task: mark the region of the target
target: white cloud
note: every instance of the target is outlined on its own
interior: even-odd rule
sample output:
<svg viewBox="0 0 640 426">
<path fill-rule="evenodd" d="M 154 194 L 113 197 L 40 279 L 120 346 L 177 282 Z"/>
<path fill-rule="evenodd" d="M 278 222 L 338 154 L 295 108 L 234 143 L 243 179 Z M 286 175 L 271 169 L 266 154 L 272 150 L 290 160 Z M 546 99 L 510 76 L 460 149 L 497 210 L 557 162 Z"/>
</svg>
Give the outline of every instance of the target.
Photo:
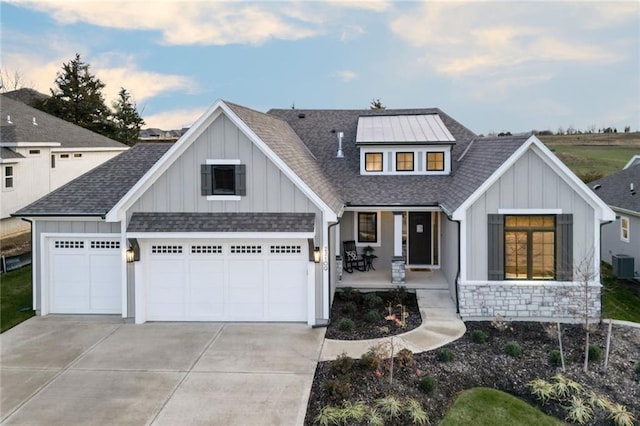
<svg viewBox="0 0 640 426">
<path fill-rule="evenodd" d="M 358 74 L 356 72 L 349 70 L 340 70 L 342 71 L 337 71 L 332 75 L 335 77 L 341 80 L 346 83 L 358 78 Z"/>
<path fill-rule="evenodd" d="M 340 40 L 344 42 L 355 40 L 365 34 L 365 30 L 361 26 L 355 25 L 347 25 L 342 31 L 341 35 Z"/>
<path fill-rule="evenodd" d="M 180 128 L 190 127 L 207 109 L 207 107 L 200 107 L 202 108 L 179 109 L 171 110 L 145 116 L 143 113 L 143 117 L 145 121 L 145 128 L 159 128 L 163 130 L 182 129 Z"/>
</svg>

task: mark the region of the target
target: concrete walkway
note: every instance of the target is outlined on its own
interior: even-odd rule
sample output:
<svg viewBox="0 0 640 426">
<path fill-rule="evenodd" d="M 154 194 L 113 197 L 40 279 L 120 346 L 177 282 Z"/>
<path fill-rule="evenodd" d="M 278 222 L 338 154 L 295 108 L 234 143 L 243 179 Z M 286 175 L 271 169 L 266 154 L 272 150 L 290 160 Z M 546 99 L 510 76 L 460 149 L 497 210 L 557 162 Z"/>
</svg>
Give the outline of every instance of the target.
<svg viewBox="0 0 640 426">
<path fill-rule="evenodd" d="M 419 308 L 423 321 L 420 327 L 403 334 L 393 336 L 394 353 L 404 348 L 410 349 L 415 354 L 435 349 L 459 338 L 465 333 L 466 328 L 463 322 L 457 316 L 455 306 L 451 299 L 449 291 L 431 290 L 417 290 L 416 295 Z M 325 339 L 320 357 L 321 361 L 335 360 L 342 352 L 353 358 L 359 358 L 372 347 L 384 342 L 389 342 L 389 338 L 376 339 L 352 341 Z"/>
</svg>

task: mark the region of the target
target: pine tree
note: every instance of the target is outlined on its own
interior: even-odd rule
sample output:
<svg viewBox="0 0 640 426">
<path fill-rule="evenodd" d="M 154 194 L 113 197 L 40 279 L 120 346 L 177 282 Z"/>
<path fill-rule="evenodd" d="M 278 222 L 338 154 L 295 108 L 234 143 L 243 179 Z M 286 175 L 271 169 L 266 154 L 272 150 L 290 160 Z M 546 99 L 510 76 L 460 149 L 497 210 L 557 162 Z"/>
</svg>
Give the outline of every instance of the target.
<svg viewBox="0 0 640 426">
<path fill-rule="evenodd" d="M 89 64 L 82 62 L 80 55 L 76 53 L 75 58 L 68 63 L 63 63 L 62 70 L 58 72 L 55 81 L 56 89 L 51 89 L 51 97 L 42 102 L 40 108 L 49 113 L 70 122 L 108 136 L 113 130 L 113 126 L 109 119 L 109 111 L 102 94 L 105 84 L 89 72 Z"/>
<path fill-rule="evenodd" d="M 137 111 L 135 103 L 132 101 L 131 96 L 126 89 L 121 87 L 118 98 L 112 105 L 114 111 L 112 117 L 114 128 L 113 138 L 121 142 L 130 146 L 134 145 L 137 141 L 140 129 L 145 123 Z"/>
<path fill-rule="evenodd" d="M 371 104 L 370 109 L 375 110 L 383 110 L 387 108 L 384 106 L 379 98 L 371 100 Z"/>
</svg>

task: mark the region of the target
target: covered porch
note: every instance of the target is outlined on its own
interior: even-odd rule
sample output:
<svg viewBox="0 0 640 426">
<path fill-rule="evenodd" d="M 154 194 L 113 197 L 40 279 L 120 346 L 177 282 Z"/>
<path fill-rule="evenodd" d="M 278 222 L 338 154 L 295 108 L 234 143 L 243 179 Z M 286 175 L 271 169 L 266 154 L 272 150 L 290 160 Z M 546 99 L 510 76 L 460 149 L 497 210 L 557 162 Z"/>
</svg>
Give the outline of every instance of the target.
<svg viewBox="0 0 640 426">
<path fill-rule="evenodd" d="M 376 269 L 362 272 L 356 270 L 352 273 L 348 273 L 343 270 L 341 278 L 339 274 L 336 286 L 338 288 L 349 287 L 360 290 L 372 290 L 387 289 L 394 286 L 391 282 L 391 276 L 392 272 L 390 267 L 376 267 Z M 425 290 L 449 290 L 450 287 L 444 274 L 440 269 L 416 268 L 407 268 L 405 271 L 405 282 L 402 284 L 398 284 L 410 290 L 424 289 Z"/>
</svg>

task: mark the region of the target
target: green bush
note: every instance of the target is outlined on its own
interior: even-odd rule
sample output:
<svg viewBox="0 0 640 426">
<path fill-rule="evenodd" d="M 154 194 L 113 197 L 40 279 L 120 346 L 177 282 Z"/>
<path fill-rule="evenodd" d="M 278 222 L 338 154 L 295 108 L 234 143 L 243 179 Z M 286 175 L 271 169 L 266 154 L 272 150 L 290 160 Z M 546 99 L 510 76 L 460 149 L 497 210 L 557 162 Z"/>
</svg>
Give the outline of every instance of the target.
<svg viewBox="0 0 640 426">
<path fill-rule="evenodd" d="M 382 316 L 379 311 L 375 309 L 370 309 L 365 315 L 365 321 L 366 321 L 370 323 L 375 323 L 379 322 L 382 318 Z"/>
<path fill-rule="evenodd" d="M 351 384 L 349 380 L 345 378 L 338 378 L 340 379 L 329 380 L 325 381 L 323 385 L 323 389 L 330 398 L 334 398 L 338 400 L 343 400 L 349 398 L 351 393 Z"/>
<path fill-rule="evenodd" d="M 487 341 L 487 336 L 485 332 L 481 330 L 473 330 L 471 334 L 471 338 L 472 342 L 479 344 L 483 344 Z"/>
<path fill-rule="evenodd" d="M 382 307 L 384 303 L 383 299 L 375 293 L 368 293 L 364 295 L 364 300 L 367 306 L 372 309 L 378 309 Z"/>
<path fill-rule="evenodd" d="M 402 286 L 398 286 L 397 288 L 391 290 L 390 293 L 393 299 L 395 304 L 405 304 L 405 302 L 408 296 L 406 287 Z"/>
<path fill-rule="evenodd" d="M 428 394 L 432 393 L 436 389 L 437 385 L 436 380 L 432 377 L 428 376 L 424 376 L 419 380 L 418 384 L 419 388 L 423 393 Z"/>
<path fill-rule="evenodd" d="M 600 347 L 597 346 L 592 344 L 588 346 L 588 358 L 589 362 L 596 362 L 601 360 L 602 356 L 602 352 L 600 348 Z"/>
<path fill-rule="evenodd" d="M 436 357 L 437 356 L 438 361 L 443 362 L 449 362 L 453 361 L 455 357 L 454 352 L 447 348 L 442 348 L 437 351 Z"/>
<path fill-rule="evenodd" d="M 370 349 L 361 356 L 359 365 L 366 370 L 374 370 L 378 369 L 381 364 L 382 360 L 376 351 L 372 349 Z"/>
<path fill-rule="evenodd" d="M 517 358 L 521 357 L 522 353 L 522 351 L 521 347 L 518 342 L 514 341 L 512 341 L 507 343 L 505 350 L 506 354 L 512 357 Z"/>
<path fill-rule="evenodd" d="M 407 348 L 403 348 L 398 352 L 396 356 L 398 364 L 402 366 L 408 367 L 414 365 L 414 357 L 413 352 L 409 349 Z"/>
<path fill-rule="evenodd" d="M 346 332 L 351 332 L 355 328 L 355 324 L 353 320 L 349 318 L 345 318 L 341 319 L 338 325 L 339 330 Z"/>
<path fill-rule="evenodd" d="M 343 376 L 347 375 L 351 372 L 354 362 L 352 358 L 346 355 L 346 353 L 343 353 L 335 359 L 331 364 L 331 371 L 335 374 Z"/>
<path fill-rule="evenodd" d="M 559 350 L 552 350 L 549 354 L 548 359 L 549 363 L 553 366 L 557 367 L 562 365 L 562 359 L 561 354 Z"/>
<path fill-rule="evenodd" d="M 352 300 L 354 301 L 359 299 L 361 295 L 359 291 L 356 289 L 351 288 L 353 287 L 344 287 L 342 290 L 342 296 L 344 300 Z"/>
<path fill-rule="evenodd" d="M 347 302 L 342 306 L 341 310 L 343 314 L 350 316 L 352 316 L 356 314 L 358 310 L 357 304 L 354 302 Z"/>
</svg>

